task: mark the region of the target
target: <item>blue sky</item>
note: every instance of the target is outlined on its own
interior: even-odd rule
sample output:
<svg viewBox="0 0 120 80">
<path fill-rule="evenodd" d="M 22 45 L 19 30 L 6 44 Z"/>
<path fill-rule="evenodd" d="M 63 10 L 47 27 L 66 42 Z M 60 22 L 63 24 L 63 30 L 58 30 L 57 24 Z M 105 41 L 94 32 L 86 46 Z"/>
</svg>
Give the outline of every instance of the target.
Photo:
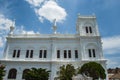
<svg viewBox="0 0 120 80">
<path fill-rule="evenodd" d="M 107 60 L 108 58 L 108 67 L 120 67 L 120 22 L 120 0 L 0 0 L 0 57 L 2 57 L 3 53 L 3 51 L 6 39 L 5 38 L 9 31 L 10 24 L 11 26 L 13 22 L 15 19 L 15 33 L 18 34 L 20 33 L 25 34 L 23 33 L 33 34 L 37 33 L 42 34 L 50 34 L 52 33 L 52 29 L 51 28 L 53 24 L 52 23 L 54 19 L 57 19 L 57 25 L 58 27 L 57 32 L 67 34 L 65 33 L 75 34 L 76 32 L 76 22 L 78 13 L 80 13 L 80 15 L 96 15 L 100 33 L 102 38 L 104 55 Z"/>
</svg>

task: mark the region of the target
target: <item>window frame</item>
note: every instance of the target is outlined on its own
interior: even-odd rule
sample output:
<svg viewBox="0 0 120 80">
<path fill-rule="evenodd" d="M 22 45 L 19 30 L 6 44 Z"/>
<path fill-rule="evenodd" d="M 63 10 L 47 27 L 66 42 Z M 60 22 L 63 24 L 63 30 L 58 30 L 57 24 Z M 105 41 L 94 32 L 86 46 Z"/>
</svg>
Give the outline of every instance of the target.
<svg viewBox="0 0 120 80">
<path fill-rule="evenodd" d="M 16 79 L 17 75 L 17 70 L 14 68 L 13 68 L 9 70 L 8 75 L 8 79 Z"/>
<path fill-rule="evenodd" d="M 75 50 L 75 58 L 78 58 L 78 50 Z"/>
<path fill-rule="evenodd" d="M 60 50 L 57 50 L 57 58 L 60 58 Z"/>
<path fill-rule="evenodd" d="M 71 50 L 68 50 L 68 58 L 71 58 Z"/>
<path fill-rule="evenodd" d="M 64 50 L 64 58 L 67 58 L 67 50 Z"/>
<path fill-rule="evenodd" d="M 12 57 L 15 58 L 16 56 L 16 54 L 17 50 L 13 50 L 13 54 Z"/>
</svg>

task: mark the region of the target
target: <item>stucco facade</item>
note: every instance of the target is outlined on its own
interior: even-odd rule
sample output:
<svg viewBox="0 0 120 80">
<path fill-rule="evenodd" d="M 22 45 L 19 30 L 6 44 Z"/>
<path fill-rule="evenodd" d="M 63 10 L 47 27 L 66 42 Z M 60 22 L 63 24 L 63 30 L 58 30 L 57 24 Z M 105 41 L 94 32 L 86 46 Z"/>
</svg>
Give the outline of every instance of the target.
<svg viewBox="0 0 120 80">
<path fill-rule="evenodd" d="M 24 70 L 29 69 L 33 67 L 38 68 L 46 68 L 46 69 L 51 71 L 49 80 L 54 80 L 54 78 L 58 76 L 59 67 L 62 65 L 71 64 L 72 64 L 76 67 L 75 68 L 82 66 L 85 63 L 91 61 L 95 61 L 99 63 L 106 69 L 106 61 L 104 58 L 103 54 L 101 38 L 98 30 L 98 26 L 96 21 L 96 17 L 94 15 L 90 16 L 84 16 L 78 15 L 77 21 L 76 24 L 76 34 L 58 34 L 55 29 L 55 33 L 51 34 L 20 34 L 18 35 L 13 33 L 13 29 L 12 28 L 9 35 L 8 33 L 6 45 L 4 53 L 4 57 L 5 58 L 1 59 L 1 63 L 6 65 L 6 74 L 4 78 L 4 80 L 10 80 L 12 79 L 10 74 L 10 70 L 14 70 L 15 74 L 16 72 L 16 78 L 13 80 L 22 80 L 22 78 Z"/>
</svg>

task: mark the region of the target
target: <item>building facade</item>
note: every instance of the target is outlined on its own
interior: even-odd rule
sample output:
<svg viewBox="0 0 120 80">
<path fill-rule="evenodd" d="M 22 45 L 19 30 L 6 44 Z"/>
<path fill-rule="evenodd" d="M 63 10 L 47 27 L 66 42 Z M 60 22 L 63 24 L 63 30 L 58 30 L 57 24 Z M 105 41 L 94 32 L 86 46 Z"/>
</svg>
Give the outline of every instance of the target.
<svg viewBox="0 0 120 80">
<path fill-rule="evenodd" d="M 55 22 L 53 27 L 54 33 L 52 34 L 14 34 L 13 32 L 14 28 L 12 25 L 10 28 L 10 32 L 7 37 L 6 40 L 7 38 L 6 46 L 4 52 L 4 56 L 2 60 L 1 58 L 1 63 L 6 65 L 6 74 L 4 78 L 4 80 L 24 80 L 24 76 L 23 75 L 27 70 L 33 68 L 31 67 L 40 68 L 46 68 L 46 69 L 51 71 L 49 80 L 54 80 L 58 75 L 59 67 L 63 65 L 70 64 L 74 65 L 75 68 L 77 68 L 81 66 L 85 63 L 87 62 L 94 61 L 100 63 L 104 68 L 106 71 L 106 61 L 104 58 L 103 54 L 101 38 L 99 33 L 96 18 L 94 15 L 88 16 L 84 16 L 78 15 L 77 21 L 76 24 L 76 34 L 58 34 L 56 31 L 57 27 Z"/>
</svg>

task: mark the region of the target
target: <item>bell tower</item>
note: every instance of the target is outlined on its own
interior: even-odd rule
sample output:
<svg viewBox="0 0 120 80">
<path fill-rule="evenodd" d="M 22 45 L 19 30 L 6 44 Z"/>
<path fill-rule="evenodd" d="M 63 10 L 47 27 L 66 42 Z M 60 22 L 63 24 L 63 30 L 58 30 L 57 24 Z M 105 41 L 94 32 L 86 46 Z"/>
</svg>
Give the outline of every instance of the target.
<svg viewBox="0 0 120 80">
<path fill-rule="evenodd" d="M 98 26 L 96 20 L 96 16 L 95 15 L 87 16 L 83 16 L 79 14 L 78 13 L 77 23 L 76 24 L 76 28 L 77 34 L 79 34 L 81 36 L 99 36 Z"/>
</svg>

